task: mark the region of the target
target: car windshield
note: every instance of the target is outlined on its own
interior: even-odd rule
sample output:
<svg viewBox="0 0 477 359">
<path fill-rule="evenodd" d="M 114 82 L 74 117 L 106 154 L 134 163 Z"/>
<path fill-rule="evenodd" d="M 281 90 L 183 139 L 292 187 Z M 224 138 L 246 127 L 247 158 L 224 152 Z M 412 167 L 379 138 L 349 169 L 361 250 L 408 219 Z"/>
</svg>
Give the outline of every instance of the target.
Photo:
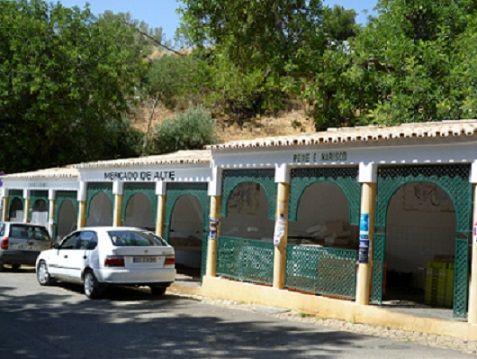
<svg viewBox="0 0 477 359">
<path fill-rule="evenodd" d="M 114 246 L 163 246 L 167 245 L 166 242 L 159 237 L 150 232 L 143 231 L 119 230 L 113 231 L 108 231 L 108 234 Z"/>
<path fill-rule="evenodd" d="M 50 240 L 49 234 L 44 227 L 38 226 L 27 225 L 19 224 L 15 224 L 10 226 L 10 236 L 13 238 L 20 238 L 36 240 L 43 240 L 47 241 Z"/>
</svg>

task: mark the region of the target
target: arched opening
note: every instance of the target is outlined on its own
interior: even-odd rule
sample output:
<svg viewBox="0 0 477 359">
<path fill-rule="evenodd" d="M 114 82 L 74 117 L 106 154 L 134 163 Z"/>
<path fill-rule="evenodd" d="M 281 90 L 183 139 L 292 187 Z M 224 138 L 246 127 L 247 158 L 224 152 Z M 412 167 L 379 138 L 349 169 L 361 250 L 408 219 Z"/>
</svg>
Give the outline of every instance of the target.
<svg viewBox="0 0 477 359">
<path fill-rule="evenodd" d="M 178 198 L 174 205 L 171 215 L 168 238 L 170 243 L 175 249 L 177 272 L 190 274 L 198 277 L 200 273 L 202 253 L 202 242 L 204 239 L 204 224 L 203 222 L 204 214 L 199 201 L 196 197 L 189 195 L 183 195 Z"/>
<path fill-rule="evenodd" d="M 331 183 L 314 183 L 305 189 L 300 199 L 297 214 L 297 222 L 289 222 L 289 244 L 321 245 L 320 246 L 357 249 L 358 245 L 358 227 L 350 225 L 350 217 L 348 201 L 343 192 L 338 185 Z"/>
<path fill-rule="evenodd" d="M 24 217 L 23 204 L 22 200 L 16 197 L 11 200 L 11 203 L 9 213 L 9 221 L 14 222 L 22 222 Z"/>
<path fill-rule="evenodd" d="M 57 223 L 57 240 L 62 238 L 69 233 L 75 230 L 77 226 L 77 216 L 75 207 L 72 200 L 64 200 L 61 205 L 59 209 Z"/>
<path fill-rule="evenodd" d="M 268 208 L 267 199 L 265 193 L 259 184 L 251 182 L 240 183 L 232 192 L 226 204 L 227 208 L 227 216 L 222 220 L 221 235 L 226 236 L 250 239 L 255 239 L 272 240 L 273 236 L 273 232 L 274 222 L 268 218 Z"/>
<path fill-rule="evenodd" d="M 47 227 L 48 225 L 48 205 L 46 200 L 42 199 L 38 199 L 33 203 L 32 210 L 30 220 L 31 223 L 41 225 Z"/>
<path fill-rule="evenodd" d="M 384 299 L 392 304 L 405 304 L 409 301 L 415 303 L 424 303 L 439 307 L 451 307 L 453 296 L 453 272 L 456 219 L 455 211 L 452 200 L 445 191 L 435 184 L 424 182 L 414 182 L 402 186 L 393 196 L 388 205 L 386 228 L 386 251 L 385 262 Z"/>
<path fill-rule="evenodd" d="M 111 201 L 105 193 L 101 192 L 92 198 L 89 209 L 89 214 L 87 220 L 87 226 L 111 226 L 113 222 L 113 205 Z"/>
<path fill-rule="evenodd" d="M 130 197 L 127 203 L 125 212 L 124 225 L 127 226 L 131 226 L 143 228 L 153 231 L 155 230 L 152 215 L 152 206 L 147 196 L 141 193 L 137 193 Z"/>
</svg>

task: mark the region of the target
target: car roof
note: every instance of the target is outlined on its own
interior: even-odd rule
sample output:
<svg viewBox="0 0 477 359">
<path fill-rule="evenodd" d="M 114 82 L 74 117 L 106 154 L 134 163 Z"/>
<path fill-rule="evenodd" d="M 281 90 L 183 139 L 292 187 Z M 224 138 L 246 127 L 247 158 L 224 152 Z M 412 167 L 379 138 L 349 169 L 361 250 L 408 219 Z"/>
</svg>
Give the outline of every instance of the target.
<svg viewBox="0 0 477 359">
<path fill-rule="evenodd" d="M 131 231 L 146 231 L 148 230 L 142 228 L 136 227 L 116 226 L 92 226 L 88 227 L 83 227 L 77 231 L 82 230 L 80 231 L 89 230 L 94 230 L 100 232 L 110 231 L 114 230 Z"/>
</svg>

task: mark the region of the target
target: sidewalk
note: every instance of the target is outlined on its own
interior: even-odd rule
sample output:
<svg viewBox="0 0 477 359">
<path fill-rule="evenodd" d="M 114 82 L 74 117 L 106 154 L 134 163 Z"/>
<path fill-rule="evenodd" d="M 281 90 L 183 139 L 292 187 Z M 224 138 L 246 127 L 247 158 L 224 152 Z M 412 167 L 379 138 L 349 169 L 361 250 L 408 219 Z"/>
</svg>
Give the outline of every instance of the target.
<svg viewBox="0 0 477 359">
<path fill-rule="evenodd" d="M 180 295 L 192 297 L 218 305 L 236 306 L 251 310 L 261 310 L 266 309 L 269 314 L 288 320 L 294 320 L 310 322 L 340 330 L 389 338 L 394 340 L 418 342 L 422 344 L 444 348 L 450 348 L 469 353 L 477 354 L 477 326 L 472 326 L 466 322 L 450 319 L 450 310 L 431 311 L 420 308 L 396 308 L 359 305 L 353 302 L 276 289 L 269 287 L 239 282 L 213 277 L 204 277 L 202 285 L 199 280 L 183 276 L 178 276 L 177 281 L 170 287 L 169 292 Z"/>
</svg>

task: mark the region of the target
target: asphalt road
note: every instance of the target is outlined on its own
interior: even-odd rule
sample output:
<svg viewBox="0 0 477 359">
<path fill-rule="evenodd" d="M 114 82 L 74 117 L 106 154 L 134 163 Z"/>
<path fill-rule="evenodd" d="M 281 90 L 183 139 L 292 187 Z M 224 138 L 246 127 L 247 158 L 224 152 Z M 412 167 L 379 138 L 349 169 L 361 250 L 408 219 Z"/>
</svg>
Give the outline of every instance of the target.
<svg viewBox="0 0 477 359">
<path fill-rule="evenodd" d="M 452 351 L 422 346 L 411 343 L 394 342 L 384 339 L 337 331 L 315 325 L 278 319 L 263 310 L 256 311 L 211 305 L 194 300 L 168 295 L 160 299 L 153 299 L 146 290 L 116 289 L 109 292 L 105 299 L 88 301 L 79 287 L 67 285 L 40 288 L 32 271 L 24 271 L 19 273 L 7 272 L 0 273 L 0 359 L 21 358 L 63 359 L 74 358 L 230 358 L 373 358 L 386 359 L 401 358 L 405 359 L 472 358 L 476 357 Z"/>
</svg>

